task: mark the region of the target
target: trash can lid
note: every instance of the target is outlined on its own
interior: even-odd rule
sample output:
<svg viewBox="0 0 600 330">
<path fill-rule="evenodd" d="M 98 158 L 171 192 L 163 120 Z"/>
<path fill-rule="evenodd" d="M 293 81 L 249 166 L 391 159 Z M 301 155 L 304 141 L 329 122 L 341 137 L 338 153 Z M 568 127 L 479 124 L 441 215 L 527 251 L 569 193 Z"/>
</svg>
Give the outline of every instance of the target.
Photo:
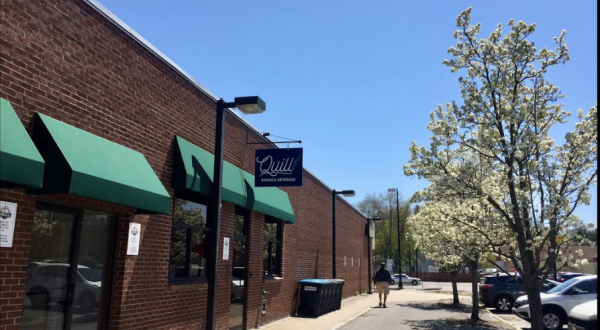
<svg viewBox="0 0 600 330">
<path fill-rule="evenodd" d="M 326 284 L 333 283 L 329 280 L 321 279 L 304 279 L 297 282 L 299 283 L 316 284 Z"/>
<path fill-rule="evenodd" d="M 329 279 L 329 281 L 336 283 L 343 283 L 346 281 L 342 279 Z"/>
</svg>

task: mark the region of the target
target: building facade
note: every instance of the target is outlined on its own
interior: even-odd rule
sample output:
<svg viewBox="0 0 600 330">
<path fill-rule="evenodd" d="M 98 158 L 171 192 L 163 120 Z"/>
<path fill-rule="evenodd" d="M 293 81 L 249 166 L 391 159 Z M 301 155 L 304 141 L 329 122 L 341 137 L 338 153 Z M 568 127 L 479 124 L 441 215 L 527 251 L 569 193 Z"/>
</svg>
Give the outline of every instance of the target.
<svg viewBox="0 0 600 330">
<path fill-rule="evenodd" d="M 226 115 L 221 216 L 219 231 L 215 306 L 209 297 L 211 237 L 217 228 L 209 221 L 215 145 L 216 97 L 94 0 L 8 0 L 2 2 L 0 46 L 0 194 L 3 232 L 0 253 L 0 329 L 206 329 L 208 311 L 216 310 L 215 329 L 250 329 L 297 313 L 300 279 L 332 277 L 332 189 L 304 169 L 302 187 L 254 187 L 254 150 L 277 147 L 232 110 Z M 366 218 L 343 198 L 336 196 L 336 277 L 344 280 L 343 298 L 367 291 L 369 283 L 365 228 Z M 247 144 L 248 140 L 267 144 Z"/>
</svg>

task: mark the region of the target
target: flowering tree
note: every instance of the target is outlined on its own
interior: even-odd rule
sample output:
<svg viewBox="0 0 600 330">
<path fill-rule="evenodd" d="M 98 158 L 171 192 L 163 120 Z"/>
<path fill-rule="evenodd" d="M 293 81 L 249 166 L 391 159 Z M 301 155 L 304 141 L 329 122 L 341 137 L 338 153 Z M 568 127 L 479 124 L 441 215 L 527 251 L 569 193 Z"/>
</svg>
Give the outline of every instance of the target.
<svg viewBox="0 0 600 330">
<path fill-rule="evenodd" d="M 425 202 L 419 212 L 409 217 L 408 224 L 413 237 L 422 252 L 429 259 L 433 260 L 436 266 L 450 272 L 453 276 L 453 287 L 454 305 L 459 303 L 455 277 L 457 272 L 465 265 L 469 265 L 472 277 L 472 301 L 478 301 L 478 277 L 477 270 L 480 260 L 485 260 L 486 256 L 495 254 L 495 247 L 502 245 L 504 227 L 495 225 L 497 219 L 491 218 L 491 213 L 484 208 L 485 203 L 475 199 L 468 199 L 448 197 L 441 201 L 433 201 Z M 473 304 L 471 320 L 479 320 L 479 311 L 478 304 Z M 431 187 L 427 190 L 435 193 L 435 189 Z"/>
<path fill-rule="evenodd" d="M 568 62 L 569 56 L 564 30 L 554 40 L 556 47 L 554 51 L 544 48 L 539 50 L 527 39 L 535 30 L 535 24 L 528 25 L 521 21 L 509 20 L 510 32 L 503 37 L 501 23 L 487 38 L 478 38 L 481 24 L 471 25 L 471 8 L 467 8 L 457 17 L 456 46 L 448 49 L 453 59 L 442 61 L 454 72 L 464 72 L 466 76 L 458 78 L 464 104 L 448 103 L 444 109 L 440 106 L 432 113 L 428 128 L 433 134 L 429 149 L 411 143 L 411 161 L 404 167 L 405 175 L 428 179 L 435 192 L 428 195 L 431 200 L 439 200 L 459 194 L 467 198 L 480 198 L 511 232 L 506 231 L 508 255 L 523 278 L 530 307 L 532 329 L 542 329 L 542 311 L 539 291 L 541 284 L 540 277 L 546 277 L 559 260 L 572 267 L 587 262 L 564 252 L 581 238 L 576 233 L 584 225 L 574 213 L 578 205 L 590 203 L 589 189 L 597 182 L 597 106 L 593 106 L 585 115 L 580 109 L 574 130 L 566 135 L 563 144 L 556 144 L 549 133 L 551 127 L 566 123 L 570 113 L 558 102 L 563 96 L 557 87 L 545 79 L 544 75 L 551 67 Z M 483 168 L 487 169 L 486 176 L 477 175 Z M 478 161 L 474 162 L 471 155 L 475 155 Z"/>
</svg>

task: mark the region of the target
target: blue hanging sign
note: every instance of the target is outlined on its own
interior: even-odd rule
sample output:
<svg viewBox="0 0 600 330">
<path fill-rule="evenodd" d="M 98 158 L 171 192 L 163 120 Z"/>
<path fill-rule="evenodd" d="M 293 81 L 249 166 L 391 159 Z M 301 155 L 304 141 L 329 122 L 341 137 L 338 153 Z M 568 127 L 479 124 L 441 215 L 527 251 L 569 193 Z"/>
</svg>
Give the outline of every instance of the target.
<svg viewBox="0 0 600 330">
<path fill-rule="evenodd" d="M 255 160 L 255 187 L 286 186 L 302 186 L 302 173 L 303 169 L 302 160 L 302 148 L 291 148 L 286 149 L 256 149 Z"/>
</svg>

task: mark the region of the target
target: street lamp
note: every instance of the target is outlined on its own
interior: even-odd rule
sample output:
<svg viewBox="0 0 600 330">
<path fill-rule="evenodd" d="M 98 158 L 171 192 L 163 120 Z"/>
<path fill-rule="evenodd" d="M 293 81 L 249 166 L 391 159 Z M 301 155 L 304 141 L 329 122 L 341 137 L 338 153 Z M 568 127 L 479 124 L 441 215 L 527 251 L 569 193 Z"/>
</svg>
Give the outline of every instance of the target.
<svg viewBox="0 0 600 330">
<path fill-rule="evenodd" d="M 335 279 L 336 277 L 336 206 L 335 208 L 336 202 L 336 195 L 341 194 L 347 197 L 352 197 L 356 194 L 354 190 L 350 190 L 336 191 L 334 188 L 332 191 L 332 233 L 333 231 L 332 238 L 333 236 L 332 243 L 332 263 L 333 261 L 332 270 L 332 278 Z"/>
<path fill-rule="evenodd" d="M 408 276 L 412 276 L 412 272 L 411 259 L 411 239 L 412 238 L 408 237 L 408 246 L 409 252 L 408 250 L 409 267 L 409 271 L 410 275 Z"/>
<path fill-rule="evenodd" d="M 369 289 L 368 294 L 372 294 L 372 273 L 371 266 L 372 262 L 371 257 L 371 252 L 372 248 L 371 247 L 370 226 L 371 221 L 381 221 L 381 217 L 377 217 L 375 218 L 367 218 L 367 228 L 366 232 L 368 239 L 368 264 L 369 282 L 369 286 L 368 284 Z"/>
<path fill-rule="evenodd" d="M 208 218 L 211 230 L 211 237 L 209 241 L 208 268 L 208 284 L 207 313 L 206 330 L 214 330 L 216 325 L 217 301 L 217 289 L 218 269 L 220 230 L 222 186 L 222 177 L 224 146 L 225 137 L 226 109 L 231 108 L 237 108 L 242 112 L 246 114 L 255 114 L 262 113 L 266 108 L 265 102 L 257 96 L 252 96 L 248 97 L 236 97 L 233 102 L 225 102 L 222 98 L 217 101 L 216 114 L 215 139 L 214 165 L 213 168 L 213 183 L 211 189 L 210 210 Z"/>
<path fill-rule="evenodd" d="M 397 201 L 396 205 L 397 213 L 397 242 L 398 248 L 397 255 L 399 274 L 401 278 L 401 257 L 400 226 L 399 205 L 399 192 L 398 188 L 390 188 L 389 187 L 388 192 L 396 192 Z M 403 289 L 403 285 L 401 280 L 400 279 L 398 286 L 398 290 L 399 290 Z"/>
<path fill-rule="evenodd" d="M 415 269 L 416 273 L 415 277 L 418 277 L 418 249 L 416 246 L 415 251 Z"/>
</svg>

